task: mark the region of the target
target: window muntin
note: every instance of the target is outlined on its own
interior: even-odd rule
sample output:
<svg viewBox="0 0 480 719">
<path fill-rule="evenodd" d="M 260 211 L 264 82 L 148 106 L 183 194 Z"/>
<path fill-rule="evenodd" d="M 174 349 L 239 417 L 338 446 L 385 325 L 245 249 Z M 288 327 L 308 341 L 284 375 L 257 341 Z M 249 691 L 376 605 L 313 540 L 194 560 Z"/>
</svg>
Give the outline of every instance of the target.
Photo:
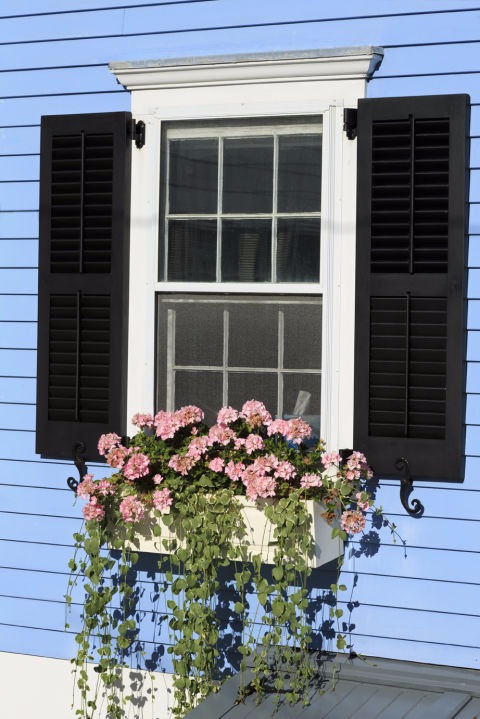
<svg viewBox="0 0 480 719">
<path fill-rule="evenodd" d="M 320 280 L 320 223 L 322 144 L 321 121 L 305 123 L 299 122 L 289 124 L 192 128 L 168 127 L 165 134 L 164 173 L 160 246 L 159 280 L 170 282 L 205 282 L 314 283 Z"/>
<path fill-rule="evenodd" d="M 321 296 L 240 295 L 181 295 L 157 294 L 157 379 L 156 406 L 169 409 L 193 403 L 205 409 L 208 421 L 213 421 L 220 406 L 230 404 L 236 407 L 253 398 L 262 399 L 273 416 L 281 417 L 300 414 L 310 421 L 318 436 L 320 422 L 322 338 L 322 300 Z"/>
</svg>

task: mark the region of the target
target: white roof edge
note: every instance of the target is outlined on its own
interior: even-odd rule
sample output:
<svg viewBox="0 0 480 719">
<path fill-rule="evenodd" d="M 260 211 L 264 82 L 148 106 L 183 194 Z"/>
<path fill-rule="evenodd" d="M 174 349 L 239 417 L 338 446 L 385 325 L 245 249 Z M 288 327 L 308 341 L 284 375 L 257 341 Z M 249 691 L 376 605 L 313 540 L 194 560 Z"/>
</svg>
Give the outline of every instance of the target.
<svg viewBox="0 0 480 719">
<path fill-rule="evenodd" d="M 327 48 L 313 49 L 229 54 L 197 56 L 174 58 L 167 58 L 130 61 L 115 61 L 109 63 L 109 67 L 112 72 L 119 70 L 165 67 L 176 67 L 198 65 L 223 64 L 230 64 L 250 62 L 259 62 L 281 60 L 294 60 L 369 55 L 375 55 L 383 58 L 384 52 L 383 48 L 375 46 L 361 46 L 357 47 Z"/>
<path fill-rule="evenodd" d="M 112 62 L 108 64 L 110 70 L 124 87 L 132 90 L 179 86 L 278 81 L 291 81 L 297 79 L 332 79 L 336 78 L 369 80 L 382 62 L 384 53 L 383 48 L 374 46 L 282 51 L 160 59 L 150 60 Z"/>
</svg>

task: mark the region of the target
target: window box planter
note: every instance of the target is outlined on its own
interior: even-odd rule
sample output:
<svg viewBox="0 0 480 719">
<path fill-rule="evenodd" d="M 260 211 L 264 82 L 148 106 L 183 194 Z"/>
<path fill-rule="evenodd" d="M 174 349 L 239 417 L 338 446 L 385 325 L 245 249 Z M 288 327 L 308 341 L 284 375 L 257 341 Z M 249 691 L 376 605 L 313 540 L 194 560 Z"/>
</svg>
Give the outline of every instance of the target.
<svg viewBox="0 0 480 719">
<path fill-rule="evenodd" d="M 275 548 L 274 525 L 268 520 L 262 508 L 266 501 L 254 503 L 245 497 L 237 497 L 246 531 L 245 536 L 233 541 L 234 546 L 242 545 L 247 546 L 247 556 L 260 555 L 264 564 L 273 564 L 273 560 Z M 332 538 L 332 528 L 321 515 L 324 510 L 322 503 L 307 499 L 306 504 L 310 520 L 310 533 L 314 542 L 314 551 L 308 560 L 308 567 L 316 568 L 338 559 L 344 552 L 344 542 L 338 537 Z M 181 532 L 165 525 L 152 512 L 136 525 L 136 539 L 132 548 L 137 551 L 162 554 L 171 554 L 168 545 L 169 541 L 176 539 L 181 545 L 186 543 Z M 154 532 L 155 525 L 160 525 L 162 532 L 161 536 L 156 536 Z"/>
</svg>

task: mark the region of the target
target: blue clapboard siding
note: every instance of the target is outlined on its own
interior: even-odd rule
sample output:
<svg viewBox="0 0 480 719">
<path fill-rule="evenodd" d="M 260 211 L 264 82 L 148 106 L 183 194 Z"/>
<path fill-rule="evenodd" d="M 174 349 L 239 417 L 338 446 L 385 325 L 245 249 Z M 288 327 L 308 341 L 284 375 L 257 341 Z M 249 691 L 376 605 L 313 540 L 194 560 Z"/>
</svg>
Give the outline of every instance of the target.
<svg viewBox="0 0 480 719">
<path fill-rule="evenodd" d="M 350 0 L 341 3 L 275 0 L 215 0 L 168 5 L 157 2 L 146 8 L 131 0 L 125 9 L 98 10 L 98 0 L 20 0 L 0 12 L 0 319 L 0 650 L 68 659 L 75 653 L 74 631 L 79 625 L 81 590 L 75 590 L 70 631 L 63 632 L 63 601 L 68 575 L 67 563 L 73 552 L 72 534 L 80 525 L 80 505 L 66 487 L 66 478 L 76 470 L 66 462 L 40 461 L 34 449 L 36 351 L 36 275 L 38 242 L 39 122 L 42 114 L 128 110 L 131 101 L 107 68 L 108 61 L 244 52 L 376 44 L 386 47 L 384 63 L 367 90 L 371 97 L 468 91 L 472 98 L 471 203 L 471 237 L 469 257 L 468 343 L 466 473 L 462 486 L 419 483 L 413 494 L 422 500 L 427 511 L 421 521 L 405 516 L 395 483 L 383 482 L 376 498 L 397 525 L 406 547 L 382 530 L 380 552 L 368 526 L 366 540 L 352 542 L 346 551 L 342 580 L 347 586 L 345 614 L 357 652 L 373 655 L 477 668 L 480 642 L 480 527 L 476 509 L 480 500 L 480 81 L 479 43 L 460 43 L 479 39 L 480 12 L 467 11 L 479 4 L 474 0 L 437 0 L 421 5 L 415 0 L 371 0 L 366 6 Z M 144 559 L 137 572 L 138 606 L 147 661 L 160 645 L 170 643 L 165 621 L 165 596 L 159 596 L 152 557 Z M 312 578 L 313 622 L 317 631 L 328 618 L 328 608 L 321 604 L 330 576 L 318 569 Z M 221 599 L 225 618 L 225 646 L 229 640 L 228 615 L 231 597 L 227 589 Z M 171 669 L 167 653 L 160 651 L 160 669 Z M 461 13 L 407 14 L 448 9 Z M 454 42 L 458 44 L 422 46 L 418 44 Z M 102 467 L 91 467 L 98 477 Z"/>
</svg>

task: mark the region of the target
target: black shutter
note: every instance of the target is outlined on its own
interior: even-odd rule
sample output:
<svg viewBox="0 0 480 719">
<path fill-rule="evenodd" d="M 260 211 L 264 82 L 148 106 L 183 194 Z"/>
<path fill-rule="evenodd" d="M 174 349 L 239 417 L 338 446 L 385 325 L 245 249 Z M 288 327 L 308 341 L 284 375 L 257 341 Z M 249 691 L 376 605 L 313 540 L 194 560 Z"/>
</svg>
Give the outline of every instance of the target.
<svg viewBox="0 0 480 719">
<path fill-rule="evenodd" d="M 468 123 L 469 97 L 465 95 L 360 100 L 358 110 L 358 159 L 354 446 L 366 454 L 377 475 L 386 477 L 399 475 L 394 462 L 400 458 L 406 458 L 414 478 L 463 481 L 465 364 L 466 266 L 468 211 Z"/>
<path fill-rule="evenodd" d="M 96 447 L 100 433 L 115 431 L 121 434 L 125 429 L 125 413 L 127 338 L 129 224 L 131 142 L 128 138 L 131 116 L 129 112 L 42 117 L 41 133 L 38 347 L 36 451 L 44 457 L 72 459 L 72 447 L 79 442 L 85 444 L 87 460 L 100 460 Z"/>
</svg>

